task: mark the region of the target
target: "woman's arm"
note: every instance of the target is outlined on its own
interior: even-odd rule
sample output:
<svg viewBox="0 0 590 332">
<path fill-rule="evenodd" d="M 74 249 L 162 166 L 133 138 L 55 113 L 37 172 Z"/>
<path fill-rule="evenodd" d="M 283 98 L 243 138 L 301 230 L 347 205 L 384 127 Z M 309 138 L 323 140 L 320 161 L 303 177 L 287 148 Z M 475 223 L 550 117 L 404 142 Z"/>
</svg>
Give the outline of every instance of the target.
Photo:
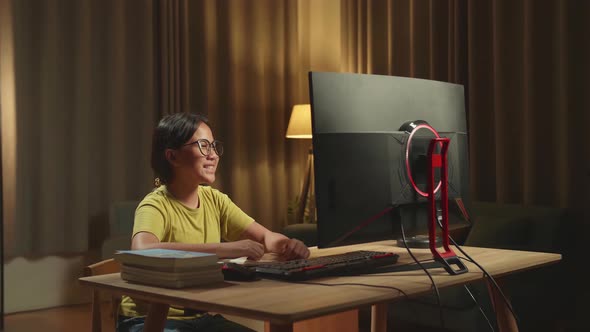
<svg viewBox="0 0 590 332">
<path fill-rule="evenodd" d="M 267 251 L 281 255 L 285 259 L 308 258 L 310 254 L 309 250 L 305 244 L 301 241 L 296 239 L 291 239 L 279 233 L 273 232 L 256 222 L 253 222 L 245 229 L 241 238 L 253 240 L 259 243 L 263 243 Z"/>
<path fill-rule="evenodd" d="M 264 246 L 260 243 L 250 239 L 246 239 L 232 242 L 218 243 L 193 244 L 183 243 L 161 242 L 153 233 L 143 231 L 134 235 L 132 239 L 131 249 L 150 249 L 154 248 L 179 250 L 215 253 L 220 258 L 228 258 L 247 257 L 254 260 L 259 260 L 264 253 Z"/>
</svg>

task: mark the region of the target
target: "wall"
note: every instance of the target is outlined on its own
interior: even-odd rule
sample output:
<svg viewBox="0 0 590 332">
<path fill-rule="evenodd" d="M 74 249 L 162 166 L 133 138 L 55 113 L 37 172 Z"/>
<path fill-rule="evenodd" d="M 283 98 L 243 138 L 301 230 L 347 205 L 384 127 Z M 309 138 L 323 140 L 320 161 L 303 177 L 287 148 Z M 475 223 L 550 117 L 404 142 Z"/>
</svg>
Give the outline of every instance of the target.
<svg viewBox="0 0 590 332">
<path fill-rule="evenodd" d="M 38 259 L 15 258 L 5 263 L 4 268 L 5 278 L 4 308 L 6 314 L 23 311 L 28 311 L 59 306 L 90 302 L 90 290 L 84 287 L 79 286 L 77 280 L 81 275 L 87 260 L 82 256 L 61 257 L 55 256 L 51 256 Z"/>
</svg>

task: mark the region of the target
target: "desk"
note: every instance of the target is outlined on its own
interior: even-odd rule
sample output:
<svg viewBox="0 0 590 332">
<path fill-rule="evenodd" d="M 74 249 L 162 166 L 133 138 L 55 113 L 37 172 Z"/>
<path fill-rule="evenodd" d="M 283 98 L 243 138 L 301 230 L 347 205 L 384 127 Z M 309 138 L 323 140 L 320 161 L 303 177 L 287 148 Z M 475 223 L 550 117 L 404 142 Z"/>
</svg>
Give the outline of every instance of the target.
<svg viewBox="0 0 590 332">
<path fill-rule="evenodd" d="M 168 289 L 129 283 L 121 279 L 119 273 L 97 276 L 79 278 L 80 284 L 111 293 L 125 294 L 151 303 L 145 327 L 146 332 L 162 331 L 169 305 L 175 305 L 239 316 L 270 322 L 270 332 L 285 331 L 292 331 L 294 322 L 355 309 L 372 305 L 372 331 L 386 331 L 387 303 L 415 295 L 431 292 L 431 282 L 422 270 L 409 271 L 367 276 L 353 276 L 324 278 L 311 281 L 326 284 L 354 283 L 363 285 L 343 285 L 333 286 L 293 283 L 270 280 L 262 280 L 254 282 L 225 282 L 204 287 L 184 289 Z M 470 247 L 462 247 L 467 253 L 497 279 L 506 275 L 554 263 L 561 260 L 561 254 L 518 251 Z M 400 255 L 398 264 L 414 262 L 404 248 L 395 247 L 395 241 L 381 241 L 371 243 L 324 249 L 311 248 L 312 257 L 326 255 L 355 250 L 391 251 Z M 439 288 L 468 283 L 483 278 L 483 273 L 473 264 L 465 262 L 469 269 L 468 273 L 452 276 L 440 268 L 429 270 Z M 503 301 L 495 301 L 500 331 L 516 330 L 516 325 Z M 420 261 L 433 257 L 428 249 L 416 249 L 411 251 Z M 490 286 L 491 299 L 498 299 L 496 291 Z M 364 285 L 387 286 L 401 290 L 373 287 Z"/>
</svg>

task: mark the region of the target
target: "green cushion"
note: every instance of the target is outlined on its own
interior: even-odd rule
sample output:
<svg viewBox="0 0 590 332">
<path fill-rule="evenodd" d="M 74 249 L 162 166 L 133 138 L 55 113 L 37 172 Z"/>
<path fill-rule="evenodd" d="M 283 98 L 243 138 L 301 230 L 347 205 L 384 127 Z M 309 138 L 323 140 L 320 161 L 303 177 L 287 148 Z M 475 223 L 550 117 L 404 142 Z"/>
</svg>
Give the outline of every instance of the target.
<svg viewBox="0 0 590 332">
<path fill-rule="evenodd" d="M 286 226 L 281 233 L 290 238 L 295 238 L 300 240 L 304 243 L 309 247 L 313 246 L 317 246 L 317 224 L 305 224 L 301 223 L 299 224 L 294 224 Z"/>
<path fill-rule="evenodd" d="M 135 211 L 140 201 L 122 201 L 120 202 L 116 202 L 111 205 L 110 210 L 109 222 L 110 226 L 110 236 L 129 236 L 132 234 Z"/>
<path fill-rule="evenodd" d="M 486 203 L 479 202 L 472 205 L 473 225 L 464 245 L 473 246 L 522 250 L 559 252 L 563 243 L 564 237 L 562 225 L 568 223 L 568 215 L 566 210 L 558 208 Z"/>
</svg>

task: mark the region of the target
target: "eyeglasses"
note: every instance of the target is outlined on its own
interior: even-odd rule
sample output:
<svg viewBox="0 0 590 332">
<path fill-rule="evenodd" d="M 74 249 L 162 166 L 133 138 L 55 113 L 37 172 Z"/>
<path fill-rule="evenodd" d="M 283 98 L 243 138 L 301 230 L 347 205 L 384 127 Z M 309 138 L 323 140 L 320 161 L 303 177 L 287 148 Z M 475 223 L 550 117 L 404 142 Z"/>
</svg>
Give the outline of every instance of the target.
<svg viewBox="0 0 590 332">
<path fill-rule="evenodd" d="M 223 153 L 224 149 L 223 148 L 223 144 L 221 141 L 215 140 L 212 142 L 210 142 L 206 139 L 198 139 L 198 140 L 183 145 L 183 146 L 187 146 L 196 144 L 198 146 L 199 150 L 203 156 L 210 156 L 212 149 L 220 157 Z"/>
</svg>

